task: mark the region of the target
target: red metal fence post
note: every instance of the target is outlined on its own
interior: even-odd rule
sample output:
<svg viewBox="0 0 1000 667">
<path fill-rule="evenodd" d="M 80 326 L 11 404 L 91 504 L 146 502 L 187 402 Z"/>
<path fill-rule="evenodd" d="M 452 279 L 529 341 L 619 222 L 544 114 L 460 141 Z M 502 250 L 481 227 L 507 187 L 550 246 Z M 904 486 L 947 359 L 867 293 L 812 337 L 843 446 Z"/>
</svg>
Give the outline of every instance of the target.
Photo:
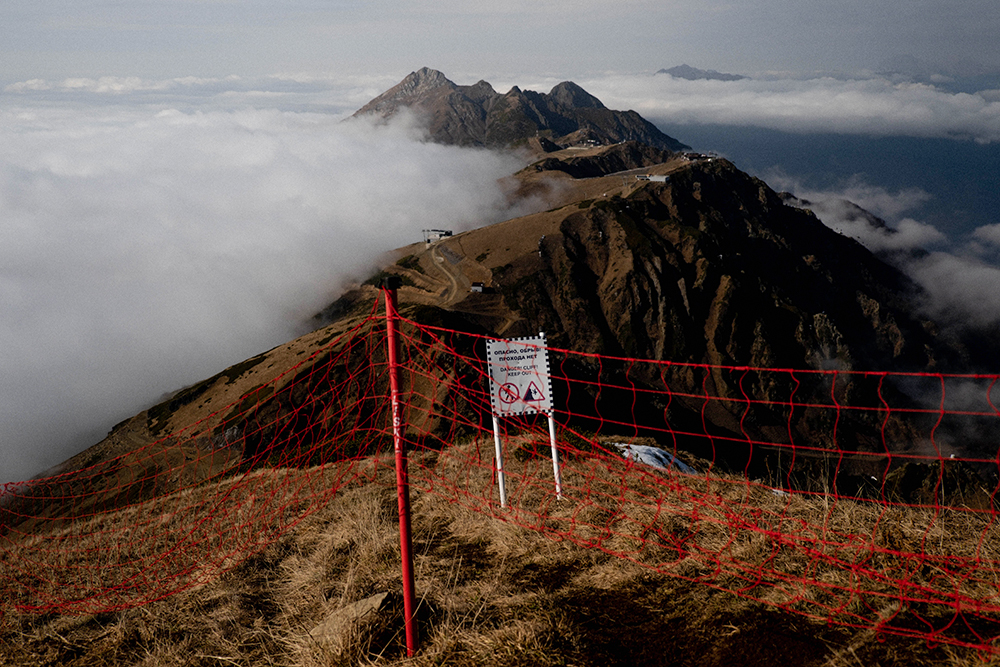
<svg viewBox="0 0 1000 667">
<path fill-rule="evenodd" d="M 410 526 L 410 510 L 406 451 L 404 439 L 400 399 L 398 351 L 399 347 L 397 328 L 397 291 L 401 283 L 400 277 L 392 276 L 384 279 L 383 286 L 385 293 L 388 348 L 388 362 L 391 397 L 391 407 L 397 484 L 404 605 L 404 621 L 408 656 L 413 656 L 417 648 L 417 632 L 415 614 L 414 574 L 412 555 L 412 542 Z"/>
</svg>

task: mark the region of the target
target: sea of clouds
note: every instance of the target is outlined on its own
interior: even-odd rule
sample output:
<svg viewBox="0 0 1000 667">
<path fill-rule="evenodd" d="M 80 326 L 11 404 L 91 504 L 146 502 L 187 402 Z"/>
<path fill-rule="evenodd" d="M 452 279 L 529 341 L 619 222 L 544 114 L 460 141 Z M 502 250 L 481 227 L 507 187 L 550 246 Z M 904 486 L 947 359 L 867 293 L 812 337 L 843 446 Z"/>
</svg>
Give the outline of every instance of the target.
<svg viewBox="0 0 1000 667">
<path fill-rule="evenodd" d="M 147 80 L 115 77 L 9 82 L 0 95 L 0 309 L 0 482 L 27 478 L 101 439 L 110 427 L 173 391 L 300 334 L 307 319 L 336 297 L 345 282 L 367 275 L 386 251 L 420 240 L 422 228 L 467 229 L 515 215 L 497 180 L 521 166 L 512 156 L 429 144 L 412 118 L 384 125 L 342 120 L 352 111 L 402 78 L 404 74 L 363 78 L 287 75 L 248 80 L 244 78 Z M 783 79 L 728 82 L 676 80 L 664 75 L 613 75 L 577 80 L 611 108 L 634 109 L 655 120 L 747 124 L 793 131 L 831 131 L 957 137 L 983 142 L 1000 141 L 1000 91 L 953 95 L 922 84 L 903 84 L 885 79 Z M 821 203 L 815 210 L 826 223 L 876 250 L 926 247 L 932 252 L 910 262 L 908 269 L 929 291 L 928 309 L 981 324 L 1000 320 L 1000 271 L 993 262 L 1000 244 L 1000 224 L 983 226 L 959 246 L 910 214 L 930 195 L 920 190 L 889 191 L 857 182 L 837 192 L 804 192 L 788 175 L 771 185 Z M 837 198 L 847 198 L 885 218 L 896 234 L 874 231 L 838 215 Z M 546 92 L 557 79 L 521 80 L 495 85 L 503 93 L 512 85 Z"/>
<path fill-rule="evenodd" d="M 794 132 L 833 132 L 879 136 L 941 137 L 972 140 L 984 143 L 1000 141 L 1000 90 L 990 89 L 972 93 L 954 92 L 927 83 L 871 74 L 860 76 L 831 75 L 808 77 L 769 73 L 736 81 L 686 80 L 663 74 L 614 74 L 586 75 L 572 79 L 613 109 L 633 109 L 648 118 L 668 120 L 672 124 L 690 123 L 744 125 Z M 59 80 L 36 79 L 7 83 L 3 88 L 4 98 L 34 102 L 72 100 L 79 103 L 169 104 L 177 107 L 250 105 L 299 110 L 311 108 L 337 112 L 352 111 L 399 81 L 406 73 L 394 75 L 350 76 L 313 74 L 287 74 L 261 78 L 238 77 L 212 78 L 187 77 L 159 80 L 124 77 L 71 78 Z M 461 85 L 468 85 L 486 77 L 501 94 L 515 86 L 545 93 L 563 79 L 551 76 L 510 78 L 509 73 L 492 79 L 484 72 L 463 76 L 445 72 Z"/>
<path fill-rule="evenodd" d="M 651 119 L 669 118 L 672 123 L 707 123 L 754 126 L 792 132 L 828 132 L 885 136 L 939 137 L 974 140 L 983 143 L 1000 141 L 1000 90 L 985 90 L 974 93 L 953 93 L 929 84 L 876 76 L 850 78 L 829 76 L 803 79 L 782 77 L 750 78 L 734 81 L 688 80 L 660 74 L 637 76 L 610 76 L 577 82 L 612 108 L 633 109 Z"/>
<path fill-rule="evenodd" d="M 406 119 L 382 127 L 329 114 L 246 107 L 184 110 L 147 105 L 11 104 L 5 95 L 0 126 L 0 313 L 0 482 L 28 478 L 102 438 L 111 426 L 174 391 L 300 334 L 310 317 L 334 299 L 346 281 L 368 276 L 382 253 L 421 240 L 424 228 L 467 229 L 511 215 L 498 179 L 516 170 L 520 163 L 499 154 L 441 146 L 424 141 L 420 129 Z"/>
</svg>

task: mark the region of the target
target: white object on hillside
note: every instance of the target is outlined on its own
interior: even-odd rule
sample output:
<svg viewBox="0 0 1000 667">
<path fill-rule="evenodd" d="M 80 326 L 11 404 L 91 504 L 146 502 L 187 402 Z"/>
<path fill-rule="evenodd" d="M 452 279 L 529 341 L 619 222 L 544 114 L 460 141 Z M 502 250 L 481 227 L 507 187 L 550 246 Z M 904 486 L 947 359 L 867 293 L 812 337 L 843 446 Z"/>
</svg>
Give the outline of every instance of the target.
<svg viewBox="0 0 1000 667">
<path fill-rule="evenodd" d="M 671 453 L 655 447 L 614 442 L 609 444 L 615 447 L 626 460 L 632 460 L 649 466 L 667 470 L 674 469 L 685 474 L 698 474 L 693 468 L 680 460 Z"/>
</svg>

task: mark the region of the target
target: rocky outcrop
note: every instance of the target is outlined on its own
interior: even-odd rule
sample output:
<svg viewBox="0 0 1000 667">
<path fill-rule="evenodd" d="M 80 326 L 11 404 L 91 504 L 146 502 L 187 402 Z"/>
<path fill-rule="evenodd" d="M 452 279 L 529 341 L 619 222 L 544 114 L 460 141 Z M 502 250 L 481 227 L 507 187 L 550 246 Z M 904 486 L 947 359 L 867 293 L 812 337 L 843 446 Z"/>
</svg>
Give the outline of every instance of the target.
<svg viewBox="0 0 1000 667">
<path fill-rule="evenodd" d="M 596 98 L 571 81 L 560 83 L 547 94 L 522 90 L 516 86 L 504 94 L 497 93 L 485 80 L 470 86 L 458 86 L 436 70 L 424 68 L 407 76 L 404 80 L 357 111 L 354 116 L 376 115 L 387 118 L 406 108 L 422 116 L 432 140 L 446 144 L 500 148 L 523 145 L 533 138 L 541 137 L 558 144 L 591 141 L 602 143 L 637 141 L 656 148 L 678 151 L 688 147 L 666 135 L 634 111 L 616 111 L 608 109 Z"/>
</svg>

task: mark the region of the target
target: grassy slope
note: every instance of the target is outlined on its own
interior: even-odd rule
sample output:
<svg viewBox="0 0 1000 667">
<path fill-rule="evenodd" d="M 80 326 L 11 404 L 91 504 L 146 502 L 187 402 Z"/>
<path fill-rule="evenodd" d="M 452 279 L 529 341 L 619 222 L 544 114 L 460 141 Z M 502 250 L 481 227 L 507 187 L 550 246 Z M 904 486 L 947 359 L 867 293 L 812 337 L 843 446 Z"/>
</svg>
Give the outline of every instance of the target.
<svg viewBox="0 0 1000 667">
<path fill-rule="evenodd" d="M 406 659 L 401 643 L 398 533 L 393 470 L 389 458 L 363 460 L 362 482 L 354 482 L 256 555 L 236 554 L 234 568 L 191 589 L 138 608 L 93 615 L 21 614 L 7 610 L 0 621 L 0 665 L 285 665 L 301 667 L 335 664 L 574 665 L 778 665 L 977 664 L 973 653 L 948 647 L 928 648 L 922 641 L 827 625 L 703 585 L 660 574 L 638 564 L 516 525 L 540 521 L 533 511 L 551 506 L 551 516 L 600 525 L 593 511 L 571 501 L 546 506 L 541 485 L 517 492 L 518 461 L 511 462 L 515 507 L 488 517 L 463 507 L 461 497 L 413 491 L 416 584 L 420 603 L 422 645 L 417 657 Z M 866 530 L 878 508 L 841 502 L 832 509 L 825 499 L 782 498 L 739 484 L 732 485 L 728 500 L 780 511 L 818 525 Z M 318 630 L 338 609 L 381 592 L 392 593 L 381 610 L 324 634 Z M 260 483 L 281 479 L 281 489 L 302 488 L 304 481 L 335 480 L 342 471 L 331 469 L 259 471 Z M 458 460 L 431 453 L 415 456 L 411 468 L 414 487 L 425 486 L 430 469 L 439 481 Z M 158 511 L 181 522 L 170 530 L 182 530 L 193 490 L 159 501 Z M 101 529 L 117 534 L 150 508 L 137 507 L 98 518 Z M 739 535 L 742 558 L 773 558 L 764 535 Z M 698 537 L 704 547 L 717 549 L 729 534 L 707 517 Z M 903 540 L 909 523 L 916 539 L 941 519 L 915 515 L 895 523 Z M 939 530 L 929 535 L 945 553 L 956 548 L 967 532 Z M 200 497 L 227 495 L 231 503 L 253 497 L 232 493 L 232 480 L 200 488 Z M 463 470 L 462 482 L 471 489 L 489 484 L 489 469 Z M 666 554 L 659 546 L 643 544 L 636 560 L 661 563 Z M 683 577 L 704 574 L 703 564 L 681 560 L 674 571 Z M 632 537 L 618 533 L 603 542 L 609 549 L 627 549 Z M 620 487 L 621 476 L 633 473 L 609 467 L 607 484 Z M 720 484 L 719 478 L 680 478 L 688 485 Z M 638 520 L 644 509 L 635 504 L 621 511 Z M 235 530 L 245 529 L 240 512 L 232 512 Z M 565 479 L 571 497 L 574 481 L 571 470 Z M 587 540 L 586 525 L 575 536 Z"/>
</svg>

